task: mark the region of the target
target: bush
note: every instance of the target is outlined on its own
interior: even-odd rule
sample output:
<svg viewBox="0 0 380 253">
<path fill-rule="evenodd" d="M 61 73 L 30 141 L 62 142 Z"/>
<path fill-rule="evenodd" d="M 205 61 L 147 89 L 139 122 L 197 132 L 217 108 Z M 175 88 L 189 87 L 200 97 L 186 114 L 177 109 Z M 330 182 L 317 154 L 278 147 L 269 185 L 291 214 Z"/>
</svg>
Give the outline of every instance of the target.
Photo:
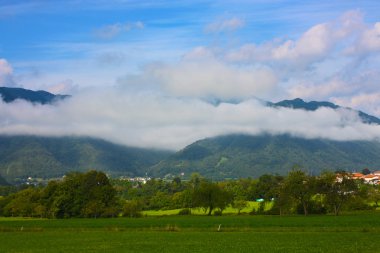
<svg viewBox="0 0 380 253">
<path fill-rule="evenodd" d="M 372 206 L 366 201 L 366 200 L 359 197 L 356 197 L 348 201 L 344 207 L 345 210 L 351 211 L 368 210 L 372 210 L 377 208 Z"/>
<path fill-rule="evenodd" d="M 327 209 L 319 202 L 315 201 L 310 201 L 312 202 L 309 202 L 307 209 L 308 210 L 308 214 L 325 214 L 327 213 Z M 297 207 L 296 212 L 297 210 L 297 214 L 304 214 L 303 204 L 299 204 Z"/>
<path fill-rule="evenodd" d="M 135 200 L 131 200 L 133 201 L 128 201 L 124 204 L 123 211 L 123 216 L 126 217 L 131 217 L 135 218 L 142 217 L 142 214 L 141 209 L 142 209 L 141 205 L 142 204 Z"/>
<path fill-rule="evenodd" d="M 222 216 L 222 211 L 220 210 L 215 210 L 214 212 L 214 216 Z"/>
<path fill-rule="evenodd" d="M 187 208 L 183 209 L 181 209 L 178 214 L 179 215 L 191 215 L 191 209 Z"/>
</svg>

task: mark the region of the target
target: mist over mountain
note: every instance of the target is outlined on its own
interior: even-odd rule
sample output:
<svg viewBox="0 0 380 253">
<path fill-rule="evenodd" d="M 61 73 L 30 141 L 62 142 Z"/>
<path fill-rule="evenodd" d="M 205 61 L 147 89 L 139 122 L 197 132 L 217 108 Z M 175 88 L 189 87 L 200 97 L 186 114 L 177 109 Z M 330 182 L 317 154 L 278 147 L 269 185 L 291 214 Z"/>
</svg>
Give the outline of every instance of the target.
<svg viewBox="0 0 380 253">
<path fill-rule="evenodd" d="M 324 107 L 326 108 L 337 109 L 345 109 L 350 110 L 358 114 L 361 119 L 363 123 L 374 124 L 380 124 L 380 119 L 374 116 L 365 113 L 361 111 L 357 111 L 350 108 L 342 107 L 333 103 L 324 101 L 320 102 L 318 101 L 314 101 L 306 102 L 300 98 L 295 98 L 297 99 L 289 100 L 284 100 L 276 103 L 268 102 L 267 103 L 268 106 L 275 107 L 275 108 L 282 107 L 296 109 L 301 109 L 309 111 L 314 111 Z"/>
<path fill-rule="evenodd" d="M 298 98 L 291 100 L 285 100 L 274 103 L 269 101 L 265 101 L 255 98 L 257 100 L 270 107 L 277 108 L 281 108 L 302 109 L 308 111 L 315 111 L 321 108 L 342 109 L 346 109 L 354 112 L 358 114 L 361 119 L 363 123 L 374 124 L 380 124 L 380 119 L 374 116 L 365 113 L 361 111 L 357 111 L 350 108 L 342 107 L 333 103 L 324 101 L 313 101 L 307 102 L 300 98 Z M 22 88 L 4 87 L 0 87 L 0 96 L 3 101 L 7 103 L 10 103 L 18 99 L 33 103 L 46 104 L 51 104 L 58 101 L 71 97 L 70 95 L 55 95 L 46 91 L 41 90 L 37 91 Z M 232 104 L 238 104 L 245 101 L 241 99 L 230 99 L 210 98 L 205 100 L 206 102 L 211 104 L 215 106 L 218 106 L 223 103 Z"/>
<path fill-rule="evenodd" d="M 377 117 L 332 103 L 315 101 L 307 102 L 301 99 L 285 100 L 275 103 L 256 99 L 246 100 L 231 100 L 214 99 L 205 101 L 201 100 L 151 96 L 132 97 L 123 95 L 123 92 L 113 93 L 92 92 L 73 96 L 70 100 L 66 100 L 67 96 L 55 95 L 47 92 L 4 87 L 0 89 L 4 103 L 1 109 L 0 128 L 4 131 L 0 135 L 0 175 L 12 183 L 30 176 L 46 178 L 59 177 L 69 171 L 85 171 L 89 169 L 102 170 L 114 176 L 141 176 L 147 173 L 152 176 L 163 177 L 168 174 L 177 175 L 183 172 L 187 175 L 193 172 L 198 172 L 205 176 L 217 179 L 243 177 L 256 177 L 266 173 L 275 173 L 284 174 L 294 166 L 298 166 L 313 173 L 318 173 L 325 169 L 361 170 L 366 167 L 375 169 L 380 167 L 380 145 L 376 137 L 380 122 Z M 181 146 L 176 143 L 182 144 L 184 148 L 177 148 L 177 152 L 159 151 Z M 109 140 L 126 140 L 119 145 L 103 140 Z M 155 150 L 144 148 L 154 142 Z M 99 138 L 75 137 L 66 137 L 73 136 L 91 136 Z M 17 99 L 26 102 L 12 104 Z M 193 112 L 195 107 L 201 113 Z M 61 99 L 62 103 L 54 104 Z"/>
</svg>

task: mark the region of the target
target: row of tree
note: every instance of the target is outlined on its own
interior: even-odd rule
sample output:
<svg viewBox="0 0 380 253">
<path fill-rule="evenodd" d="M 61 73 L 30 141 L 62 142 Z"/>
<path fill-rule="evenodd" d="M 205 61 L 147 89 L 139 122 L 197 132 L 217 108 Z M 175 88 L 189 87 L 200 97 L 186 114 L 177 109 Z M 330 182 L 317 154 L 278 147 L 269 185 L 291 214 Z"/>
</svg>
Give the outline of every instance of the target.
<svg viewBox="0 0 380 253">
<path fill-rule="evenodd" d="M 58 218 L 81 217 L 112 217 L 118 215 L 119 211 L 119 199 L 114 188 L 110 183 L 109 179 L 104 173 L 95 171 L 90 171 L 84 174 L 82 173 L 71 173 L 66 175 L 62 181 L 50 181 L 46 187 L 28 187 L 10 195 L 0 200 L 0 211 L 3 216 L 20 216 Z"/>
<path fill-rule="evenodd" d="M 367 185 L 362 181 L 352 179 L 348 173 L 342 172 L 338 174 L 331 172 L 325 172 L 318 176 L 311 176 L 300 170 L 292 170 L 287 176 L 271 175 L 266 174 L 257 179 L 249 179 L 230 180 L 218 182 L 212 182 L 202 177 L 198 174 L 193 174 L 189 181 L 183 182 L 177 178 L 170 182 L 152 179 L 145 184 L 127 183 L 115 179 L 114 184 L 119 195 L 135 206 L 140 206 L 139 210 L 193 208 L 202 208 L 210 216 L 215 209 L 220 213 L 228 206 L 235 208 L 238 213 L 248 205 L 248 201 L 260 200 L 260 206 L 258 210 L 252 210 L 253 213 L 286 214 L 301 213 L 305 215 L 314 214 L 332 213 L 338 216 L 342 209 L 353 210 L 375 208 L 380 200 L 379 185 Z"/>
<path fill-rule="evenodd" d="M 4 197 L 0 198 L 0 215 L 58 218 L 81 217 L 113 217 L 121 215 L 133 217 L 141 216 L 141 210 L 182 209 L 180 214 L 189 214 L 192 208 L 202 208 L 207 215 L 216 214 L 222 214 L 226 207 L 231 206 L 236 209 L 238 213 L 248 205 L 248 201 L 260 200 L 260 207 L 252 213 L 283 214 L 303 213 L 305 215 L 312 213 L 332 213 L 338 216 L 342 209 L 367 209 L 377 205 L 380 200 L 379 186 L 365 184 L 361 181 L 352 179 L 349 174 L 345 173 L 336 174 L 331 172 L 325 172 L 318 176 L 311 176 L 300 170 L 292 170 L 287 176 L 271 175 L 264 175 L 257 179 L 244 179 L 213 182 L 204 178 L 198 174 L 193 174 L 190 180 L 184 181 L 177 177 L 170 181 L 155 179 L 149 180 L 146 184 L 130 182 L 118 179 L 109 180 L 103 172 L 91 171 L 84 173 L 71 173 L 65 176 L 63 180 L 57 181 L 50 181 L 46 186 L 22 188 L 12 194 L 8 187 L 2 189 Z"/>
</svg>

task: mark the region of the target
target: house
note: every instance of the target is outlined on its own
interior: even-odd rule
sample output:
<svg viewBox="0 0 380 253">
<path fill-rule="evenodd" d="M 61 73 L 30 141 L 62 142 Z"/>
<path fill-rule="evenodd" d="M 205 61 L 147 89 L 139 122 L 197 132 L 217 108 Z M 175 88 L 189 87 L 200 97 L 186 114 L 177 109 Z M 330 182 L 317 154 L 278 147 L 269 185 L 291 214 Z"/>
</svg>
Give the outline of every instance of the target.
<svg viewBox="0 0 380 253">
<path fill-rule="evenodd" d="M 372 184 L 378 184 L 379 180 L 379 176 L 377 176 L 373 174 L 370 174 L 363 176 L 362 180 L 363 179 L 365 183 Z"/>
<path fill-rule="evenodd" d="M 364 176 L 364 174 L 360 173 L 352 173 L 351 177 L 353 178 L 351 179 L 362 179 Z"/>
</svg>

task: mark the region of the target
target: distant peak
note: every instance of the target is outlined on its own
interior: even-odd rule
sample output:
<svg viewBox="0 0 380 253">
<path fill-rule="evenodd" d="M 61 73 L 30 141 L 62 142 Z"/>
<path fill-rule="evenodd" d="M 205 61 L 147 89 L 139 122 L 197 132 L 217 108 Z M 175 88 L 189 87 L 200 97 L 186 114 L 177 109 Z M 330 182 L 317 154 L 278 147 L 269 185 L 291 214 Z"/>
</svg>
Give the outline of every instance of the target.
<svg viewBox="0 0 380 253">
<path fill-rule="evenodd" d="M 10 103 L 18 99 L 27 101 L 32 103 L 47 104 L 51 104 L 59 100 L 65 99 L 66 98 L 71 96 L 67 95 L 57 95 L 41 90 L 35 91 L 22 88 L 0 87 L 0 96 L 4 102 L 9 103 Z"/>
<path fill-rule="evenodd" d="M 296 98 L 292 100 L 285 100 L 272 104 L 273 107 L 284 107 L 298 109 L 302 109 L 311 111 L 315 111 L 321 107 L 326 107 L 335 109 L 339 108 L 339 106 L 327 101 L 320 101 L 322 102 L 316 101 L 306 102 L 302 99 L 300 98 Z"/>
<path fill-rule="evenodd" d="M 267 103 L 268 106 L 273 107 L 277 107 L 275 108 L 282 107 L 296 109 L 300 109 L 310 111 L 314 111 L 322 107 L 334 109 L 344 108 L 353 111 L 357 112 L 363 123 L 370 124 L 379 124 L 380 126 L 380 119 L 374 116 L 365 113 L 361 111 L 357 111 L 350 108 L 342 107 L 333 103 L 325 101 L 314 101 L 306 102 L 302 99 L 300 98 L 296 98 L 292 100 L 285 100 L 275 103 Z"/>
</svg>

